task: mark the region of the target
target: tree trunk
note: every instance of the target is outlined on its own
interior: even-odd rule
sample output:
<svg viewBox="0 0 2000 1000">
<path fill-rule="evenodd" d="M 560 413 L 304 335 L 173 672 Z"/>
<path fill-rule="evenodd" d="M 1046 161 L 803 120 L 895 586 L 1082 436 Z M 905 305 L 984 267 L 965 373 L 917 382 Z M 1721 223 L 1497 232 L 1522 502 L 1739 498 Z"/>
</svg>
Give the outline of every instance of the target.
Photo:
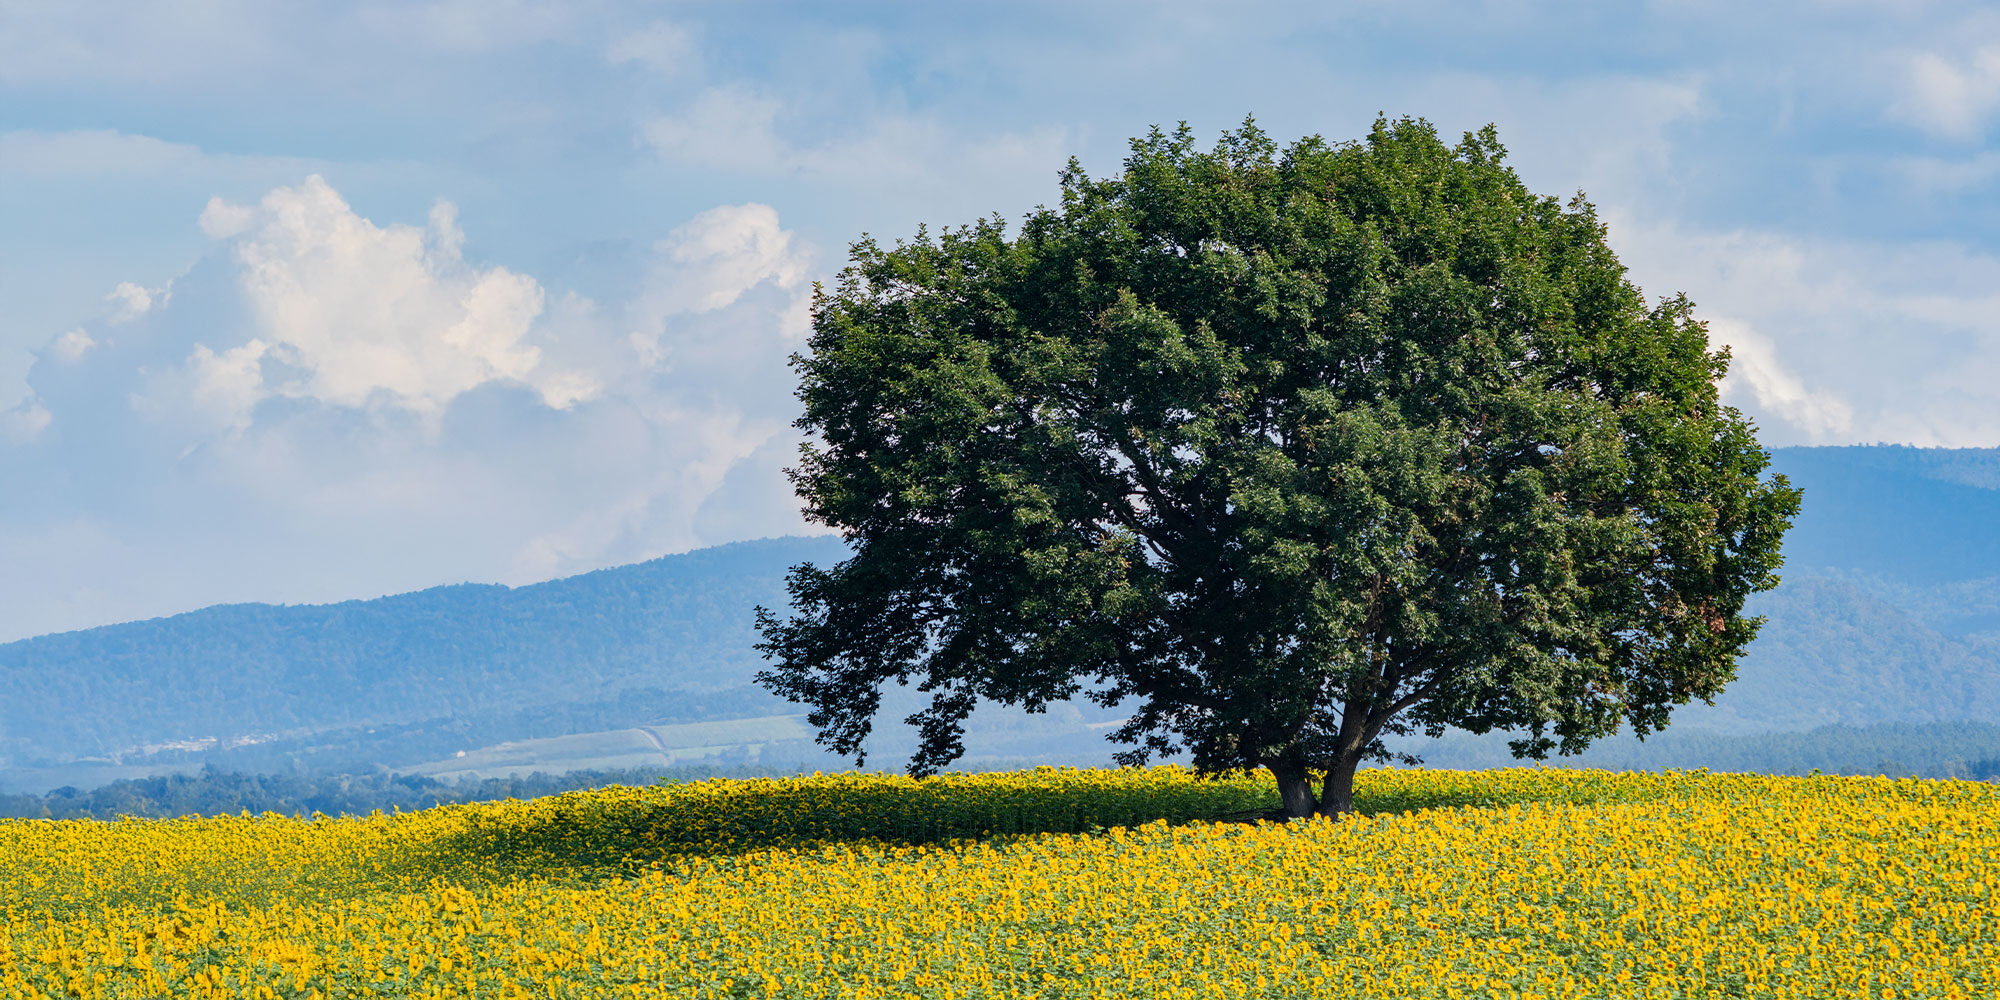
<svg viewBox="0 0 2000 1000">
<path fill-rule="evenodd" d="M 1307 772 L 1303 765 L 1274 763 L 1268 765 L 1275 777 L 1285 815 L 1290 819 L 1313 815 L 1316 805 Z"/>
<path fill-rule="evenodd" d="M 1320 815 L 1337 818 L 1352 812 L 1354 808 L 1353 790 L 1354 779 L 1361 757 L 1359 751 L 1352 753 L 1343 752 L 1326 773 L 1322 793 L 1319 800 L 1318 811 Z"/>
</svg>

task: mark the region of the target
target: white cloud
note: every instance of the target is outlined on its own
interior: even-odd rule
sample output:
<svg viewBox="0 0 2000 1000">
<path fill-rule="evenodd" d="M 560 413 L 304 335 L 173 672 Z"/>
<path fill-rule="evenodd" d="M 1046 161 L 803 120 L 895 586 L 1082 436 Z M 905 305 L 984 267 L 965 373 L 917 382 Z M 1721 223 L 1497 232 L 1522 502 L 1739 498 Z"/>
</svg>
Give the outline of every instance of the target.
<svg viewBox="0 0 2000 1000">
<path fill-rule="evenodd" d="M 65 332 L 52 342 L 50 349 L 54 356 L 66 361 L 77 361 L 98 344 L 82 327 Z"/>
<path fill-rule="evenodd" d="M 688 400 L 656 399 L 640 407 L 650 445 L 642 453 L 656 454 L 667 448 L 680 459 L 640 469 L 622 485 L 542 529 L 515 548 L 506 574 L 513 580 L 542 580 L 584 566 L 602 565 L 604 552 L 631 552 L 635 539 L 649 536 L 653 551 L 670 551 L 739 538 L 784 533 L 786 521 L 778 517 L 753 534 L 708 534 L 696 520 L 703 503 L 719 491 L 732 471 L 756 453 L 760 445 L 778 431 L 782 423 Z M 777 498 L 758 498 L 764 505 L 786 507 L 796 521 L 796 505 L 787 486 Z M 675 441 L 658 438 L 669 432 Z"/>
<path fill-rule="evenodd" d="M 695 317 L 731 307 L 755 289 L 767 287 L 782 293 L 783 309 L 775 328 L 781 344 L 792 340 L 797 311 L 811 301 L 803 286 L 812 258 L 779 223 L 775 209 L 755 203 L 714 208 L 699 214 L 655 244 L 645 292 L 633 305 L 631 342 L 647 363 L 723 368 L 734 345 L 724 329 L 693 321 Z"/>
<path fill-rule="evenodd" d="M 2000 109 L 2000 45 L 1986 45 L 1956 59 L 1932 51 L 1908 55 L 1903 66 L 1903 97 L 1891 110 L 1918 127 L 1939 136 L 1956 139 L 1973 139 L 1983 134 L 1992 115 Z"/>
<path fill-rule="evenodd" d="M 1762 420 L 1763 437 L 1772 444 L 1898 442 L 1934 446 L 1989 446 L 2000 437 L 2000 293 L 2000 258 L 1952 244 L 1900 244 L 1792 236 L 1760 230 L 1708 232 L 1612 218 L 1609 238 L 1639 285 L 1652 295 L 1685 291 L 1697 302 L 1697 315 L 1710 319 L 1713 338 L 1734 348 L 1733 398 Z"/>
<path fill-rule="evenodd" d="M 261 340 L 253 339 L 247 343 L 218 352 L 205 345 L 197 344 L 185 367 L 185 379 L 181 384 L 189 401 L 217 427 L 247 428 L 252 409 L 266 394 L 260 364 L 272 346 Z M 142 405 L 160 403 L 141 397 Z"/>
<path fill-rule="evenodd" d="M 208 236 L 215 239 L 224 239 L 238 235 L 250 229 L 256 222 L 257 214 L 254 207 L 229 203 L 218 197 L 211 197 L 198 220 L 199 227 Z"/>
<path fill-rule="evenodd" d="M 449 205 L 439 205 L 427 227 L 378 226 L 359 216 L 316 174 L 298 187 L 273 190 L 247 219 L 245 208 L 212 203 L 202 216 L 205 230 L 222 233 L 244 225 L 234 242 L 244 294 L 266 348 L 230 362 L 226 398 L 253 403 L 268 396 L 305 397 L 346 406 L 392 405 L 433 413 L 460 394 L 493 380 L 514 380 L 534 387 L 551 407 L 564 408 L 592 394 L 597 386 L 585 374 L 546 367 L 531 335 L 545 302 L 536 280 L 498 267 L 479 269 L 462 258 L 463 237 Z M 283 362 L 294 373 L 268 380 L 250 364 L 268 355 Z M 194 358 L 191 363 L 213 375 L 214 358 Z"/>
<path fill-rule="evenodd" d="M 1737 394 L 1745 386 L 1756 405 L 1802 431 L 1814 444 L 1844 440 L 1853 428 L 1852 406 L 1834 393 L 1811 390 L 1780 362 L 1773 342 L 1739 321 L 1711 315 L 1706 319 L 1712 346 L 1729 347 L 1733 362 L 1724 386 L 1725 399 Z"/>
<path fill-rule="evenodd" d="M 59 515 L 95 524 L 98 542 L 62 567 L 40 565 L 63 554 L 25 543 L 8 579 L 67 579 L 72 590 L 40 596 L 0 584 L 0 638 L 90 622 L 47 617 L 76 605 L 78 580 L 117 579 L 129 584 L 95 605 L 102 615 L 143 615 L 238 599 L 319 602 L 470 578 L 521 583 L 754 535 L 797 530 L 797 507 L 777 471 L 793 405 L 788 365 L 813 256 L 767 205 L 732 205 L 701 212 L 637 253 L 644 282 L 627 300 L 602 306 L 572 294 L 549 294 L 533 276 L 466 260 L 464 235 L 450 206 L 440 206 L 423 225 L 381 224 L 361 216 L 320 178 L 273 190 L 252 207 L 212 204 L 202 216 L 232 235 L 129 320 L 111 323 L 140 297 L 128 288 L 97 323 L 54 338 L 30 372 L 28 401 L 0 415 L 0 474 L 20 485 L 0 536 L 0 554 Z M 657 364 L 647 364 L 630 335 L 642 327 Z"/>
<path fill-rule="evenodd" d="M 656 244 L 656 285 L 661 288 L 668 312 L 708 312 L 731 305 L 750 289 L 768 281 L 782 288 L 796 287 L 806 274 L 807 259 L 794 248 L 792 235 L 781 228 L 776 211 L 767 205 L 753 204 L 717 207 L 701 213 Z"/>
<path fill-rule="evenodd" d="M 165 299 L 164 291 L 156 292 L 131 282 L 120 282 L 105 299 L 115 306 L 107 321 L 115 324 L 129 322 L 145 313 L 154 306 L 156 293 L 162 303 Z"/>
</svg>

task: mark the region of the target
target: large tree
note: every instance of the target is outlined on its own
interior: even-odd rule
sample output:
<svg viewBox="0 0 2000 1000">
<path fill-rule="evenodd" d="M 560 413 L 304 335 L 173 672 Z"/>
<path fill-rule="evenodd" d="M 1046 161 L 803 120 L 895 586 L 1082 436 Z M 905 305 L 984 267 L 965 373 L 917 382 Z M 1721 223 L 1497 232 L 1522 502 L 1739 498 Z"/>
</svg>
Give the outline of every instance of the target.
<svg viewBox="0 0 2000 1000">
<path fill-rule="evenodd" d="M 1058 208 L 1035 210 L 1013 237 L 998 218 L 886 248 L 863 238 L 834 288 L 817 297 L 810 347 L 797 358 L 809 445 L 793 475 L 809 516 L 844 533 L 852 558 L 793 569 L 789 618 L 759 609 L 769 688 L 810 705 L 823 744 L 858 757 L 888 681 L 925 691 L 913 771 L 934 771 L 962 754 L 962 722 L 981 699 L 1036 708 L 1077 695 L 1127 707 L 1124 762 L 1185 750 L 1199 769 L 1269 768 L 1290 816 L 1349 811 L 1357 765 L 1389 755 L 1384 735 L 1513 729 L 1517 755 L 1574 752 L 1625 723 L 1642 736 L 1667 723 L 1671 707 L 1718 693 L 1761 621 L 1741 614 L 1747 594 L 1775 586 L 1780 540 L 1799 504 L 1742 415 L 1717 399 L 1727 363 L 1682 295 L 1648 303 L 1626 276 L 1590 203 L 1533 195 L 1513 172 L 1491 127 L 1448 146 L 1424 120 L 1378 121 L 1364 141 L 1336 145 L 1311 137 L 1282 150 L 1249 122 L 1202 151 L 1186 128 L 1135 139 L 1121 175 L 1094 180 L 1071 161 Z"/>
</svg>

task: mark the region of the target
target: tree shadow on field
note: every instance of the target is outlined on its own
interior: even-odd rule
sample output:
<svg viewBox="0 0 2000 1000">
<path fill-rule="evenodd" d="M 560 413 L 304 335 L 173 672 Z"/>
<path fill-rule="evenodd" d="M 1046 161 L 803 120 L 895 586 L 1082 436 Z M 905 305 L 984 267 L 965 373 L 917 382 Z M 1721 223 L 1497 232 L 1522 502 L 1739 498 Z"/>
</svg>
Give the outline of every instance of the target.
<svg viewBox="0 0 2000 1000">
<path fill-rule="evenodd" d="M 455 829 L 401 860 L 447 880 L 487 881 L 517 875 L 595 878 L 629 873 L 675 857 L 740 855 L 765 850 L 807 848 L 849 842 L 912 847 L 1055 833 L 1084 833 L 1156 822 L 1185 823 L 1267 808 L 1276 798 L 1268 783 L 1249 778 L 1094 782 L 1075 773 L 1050 768 L 1009 783 L 991 776 L 949 775 L 923 780 L 857 780 L 850 776 L 716 781 L 566 794 L 538 800 L 466 807 Z"/>
<path fill-rule="evenodd" d="M 677 857 L 719 857 L 851 843 L 915 847 L 1046 834 L 1085 833 L 1149 823 L 1278 819 L 1272 782 L 1259 774 L 1147 781 L 1147 772 L 1089 772 L 1049 769 L 1008 775 L 947 775 L 925 780 L 838 775 L 788 779 L 736 779 L 576 792 L 534 800 L 446 808 L 460 813 L 448 832 L 398 857 L 404 876 L 476 883 L 527 877 L 592 879 L 630 874 Z M 1463 808 L 1498 808 L 1530 802 L 1585 804 L 1647 800 L 1669 795 L 1685 780 L 1655 774 L 1644 782 L 1614 773 L 1552 768 L 1520 768 L 1480 772 L 1381 769 L 1365 773 L 1356 790 L 1357 813 L 1378 816 Z"/>
</svg>

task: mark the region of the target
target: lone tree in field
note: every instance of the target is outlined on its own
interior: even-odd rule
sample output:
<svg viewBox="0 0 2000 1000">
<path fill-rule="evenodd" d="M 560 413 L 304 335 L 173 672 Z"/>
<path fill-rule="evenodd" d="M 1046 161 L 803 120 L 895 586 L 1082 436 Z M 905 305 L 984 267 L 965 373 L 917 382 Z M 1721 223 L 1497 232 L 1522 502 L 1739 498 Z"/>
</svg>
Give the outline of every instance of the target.
<svg viewBox="0 0 2000 1000">
<path fill-rule="evenodd" d="M 859 756 L 886 682 L 914 683 L 928 696 L 912 771 L 931 772 L 962 754 L 962 723 L 980 698 L 1035 709 L 1078 694 L 1130 706 L 1121 761 L 1186 750 L 1199 769 L 1269 768 L 1291 816 L 1348 812 L 1357 765 L 1391 756 L 1384 735 L 1513 729 L 1518 756 L 1574 752 L 1625 723 L 1642 736 L 1666 724 L 1671 707 L 1716 695 L 1762 620 L 1741 615 L 1746 595 L 1775 586 L 1780 541 L 1799 503 L 1740 413 L 1717 400 L 1727 363 L 1682 295 L 1649 306 L 1616 259 L 1591 205 L 1530 194 L 1490 128 L 1448 147 L 1424 120 L 1378 121 L 1365 141 L 1335 146 L 1311 137 L 1282 150 L 1249 123 L 1202 152 L 1186 128 L 1135 140 L 1121 176 L 1092 180 L 1073 162 L 1063 175 L 1061 208 L 1034 211 L 1013 238 L 997 218 L 886 249 L 864 238 L 833 291 L 821 291 L 801 369 L 802 428 L 817 437 L 793 475 L 810 517 L 843 531 L 855 554 L 833 567 L 795 567 L 788 620 L 759 609 L 767 687 L 809 705 L 823 744 Z"/>
</svg>

